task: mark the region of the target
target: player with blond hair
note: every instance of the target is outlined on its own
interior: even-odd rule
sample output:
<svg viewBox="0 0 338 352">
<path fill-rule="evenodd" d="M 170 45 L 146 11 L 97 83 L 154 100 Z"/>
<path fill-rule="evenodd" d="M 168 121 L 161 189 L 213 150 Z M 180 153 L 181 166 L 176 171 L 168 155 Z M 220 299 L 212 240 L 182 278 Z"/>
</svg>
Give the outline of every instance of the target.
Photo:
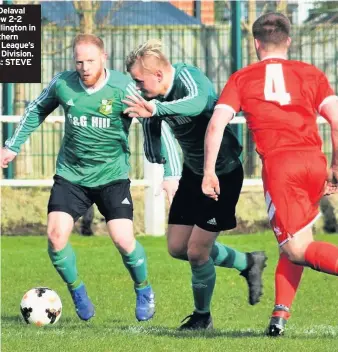
<svg viewBox="0 0 338 352">
<path fill-rule="evenodd" d="M 182 176 L 170 210 L 167 236 L 169 253 L 175 258 L 189 261 L 192 274 L 192 287 L 194 299 L 194 311 L 180 328 L 184 330 L 209 329 L 213 326 L 210 310 L 210 306 L 215 284 L 216 276 L 215 266 L 233 268 L 239 271 L 245 278 L 249 287 L 249 303 L 253 305 L 259 302 L 262 291 L 262 275 L 266 259 L 264 252 L 243 253 L 215 241 L 220 232 L 236 227 L 235 209 L 243 182 L 243 170 L 239 157 L 242 149 L 229 126 L 224 132 L 222 142 L 224 147 L 217 160 L 217 173 L 220 178 L 224 192 L 217 203 L 204 196 L 201 190 L 204 154 L 204 135 L 215 105 L 217 98 L 213 85 L 200 69 L 188 64 L 182 63 L 171 64 L 163 52 L 161 42 L 154 40 L 150 40 L 132 51 L 126 59 L 126 66 L 142 96 L 138 94 L 130 95 L 124 102 L 130 107 L 124 111 L 131 117 L 143 117 L 160 124 L 166 122 L 171 128 L 182 150 L 184 161 Z"/>
</svg>

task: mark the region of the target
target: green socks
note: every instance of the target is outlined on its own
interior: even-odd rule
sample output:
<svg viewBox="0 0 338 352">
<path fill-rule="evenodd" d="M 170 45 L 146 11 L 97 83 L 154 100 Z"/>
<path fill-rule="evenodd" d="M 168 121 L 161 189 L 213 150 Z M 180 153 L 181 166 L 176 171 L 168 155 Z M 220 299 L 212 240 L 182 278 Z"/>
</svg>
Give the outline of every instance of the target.
<svg viewBox="0 0 338 352">
<path fill-rule="evenodd" d="M 147 264 L 145 252 L 143 247 L 137 240 L 135 250 L 128 254 L 121 254 L 123 262 L 125 266 L 129 272 L 132 279 L 135 285 L 135 289 L 143 288 L 149 285 L 147 278 Z"/>
<path fill-rule="evenodd" d="M 76 256 L 73 250 L 71 245 L 68 243 L 63 249 L 59 251 L 54 251 L 51 247 L 49 243 L 48 248 L 48 253 L 52 263 L 55 268 L 63 280 L 68 285 L 70 289 L 74 289 L 78 287 L 83 284 L 81 280 L 78 275 L 76 264 Z"/>
<path fill-rule="evenodd" d="M 240 252 L 236 250 L 226 246 L 218 242 L 215 242 L 211 250 L 210 256 L 213 261 L 214 265 L 220 267 L 234 268 L 238 270 L 238 271 L 242 271 L 248 268 L 248 264 L 247 257 L 246 253 Z M 185 253 L 180 256 L 174 257 L 181 260 L 188 261 L 188 257 Z"/>
<path fill-rule="evenodd" d="M 236 250 L 217 242 L 215 242 L 213 246 L 211 251 L 210 256 L 213 260 L 215 266 L 231 268 L 234 268 L 240 271 L 242 271 L 248 268 L 248 264 L 247 257 L 246 253 L 240 252 Z"/>
<path fill-rule="evenodd" d="M 67 284 L 70 289 L 75 289 L 84 283 L 79 279 L 76 264 L 76 256 L 71 245 L 68 243 L 61 251 L 54 251 L 49 244 L 48 249 L 49 256 L 53 265 L 63 280 Z M 147 265 L 145 252 L 141 244 L 136 241 L 136 246 L 133 252 L 126 254 L 121 254 L 124 264 L 128 270 L 135 285 L 135 289 L 142 288 L 148 286 L 149 284 L 147 280 Z"/>
<path fill-rule="evenodd" d="M 213 261 L 210 257 L 207 262 L 200 266 L 191 266 L 192 274 L 192 285 L 195 307 L 195 311 L 199 313 L 206 313 L 210 312 L 210 304 L 214 289 L 215 285 L 216 278 L 216 274 L 214 265 Z"/>
</svg>

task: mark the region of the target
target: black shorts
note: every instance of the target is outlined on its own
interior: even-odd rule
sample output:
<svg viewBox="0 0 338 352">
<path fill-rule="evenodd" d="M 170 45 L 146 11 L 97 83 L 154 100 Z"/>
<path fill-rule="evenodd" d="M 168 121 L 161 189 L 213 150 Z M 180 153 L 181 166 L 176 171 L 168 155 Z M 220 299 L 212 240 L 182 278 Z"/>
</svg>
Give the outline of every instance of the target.
<svg viewBox="0 0 338 352">
<path fill-rule="evenodd" d="M 188 168 L 184 165 L 181 179 L 170 209 L 168 224 L 192 225 L 196 225 L 207 231 L 216 232 L 232 229 L 236 227 L 235 209 L 239 198 L 243 182 L 243 171 L 242 164 L 230 173 L 219 176 L 220 190 L 220 194 L 217 202 L 214 200 L 204 195 L 201 188 L 203 177 L 195 174 Z"/>
<path fill-rule="evenodd" d="M 76 222 L 95 202 L 100 212 L 105 217 L 106 223 L 110 220 L 124 218 L 133 220 L 133 205 L 130 190 L 130 180 L 118 180 L 105 185 L 91 188 L 77 185 L 55 174 L 54 179 L 54 184 L 51 190 L 48 206 L 48 213 L 55 211 L 65 212 L 71 215 Z"/>
</svg>

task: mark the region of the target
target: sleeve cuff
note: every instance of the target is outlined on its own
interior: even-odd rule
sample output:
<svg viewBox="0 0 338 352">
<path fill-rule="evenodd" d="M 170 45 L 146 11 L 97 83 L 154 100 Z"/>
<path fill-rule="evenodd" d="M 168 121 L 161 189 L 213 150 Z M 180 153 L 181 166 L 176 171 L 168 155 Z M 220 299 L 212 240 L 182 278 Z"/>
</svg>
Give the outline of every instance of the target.
<svg viewBox="0 0 338 352">
<path fill-rule="evenodd" d="M 217 104 L 214 109 L 214 110 L 219 109 L 224 109 L 231 112 L 235 115 L 236 115 L 236 111 L 235 110 L 232 106 L 225 104 Z"/>
<path fill-rule="evenodd" d="M 169 180 L 180 180 L 181 176 L 164 176 L 163 179 L 164 181 Z"/>
<path fill-rule="evenodd" d="M 19 152 L 14 151 L 6 146 L 4 148 L 8 150 L 14 154 L 15 155 L 19 154 L 17 153 Z"/>
<path fill-rule="evenodd" d="M 318 108 L 318 112 L 320 113 L 322 108 L 323 108 L 324 105 L 332 101 L 338 100 L 338 96 L 332 95 L 327 97 L 321 102 L 321 103 Z"/>
<path fill-rule="evenodd" d="M 155 100 L 152 100 L 148 103 L 151 103 L 153 107 L 152 117 L 153 116 L 155 116 L 157 111 L 157 109 L 156 105 Z"/>
</svg>

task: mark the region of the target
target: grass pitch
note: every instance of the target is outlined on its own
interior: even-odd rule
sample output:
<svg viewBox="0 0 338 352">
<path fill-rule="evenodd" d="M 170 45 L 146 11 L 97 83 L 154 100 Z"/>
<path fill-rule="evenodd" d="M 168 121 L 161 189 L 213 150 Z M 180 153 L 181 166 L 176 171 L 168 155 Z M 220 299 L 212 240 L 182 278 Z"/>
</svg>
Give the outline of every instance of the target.
<svg viewBox="0 0 338 352">
<path fill-rule="evenodd" d="M 248 305 L 246 283 L 234 269 L 217 268 L 217 279 L 212 308 L 215 330 L 205 333 L 177 332 L 180 321 L 194 310 L 190 284 L 190 273 L 188 263 L 172 259 L 167 253 L 165 238 L 138 237 L 139 241 L 145 246 L 148 256 L 150 278 L 156 294 L 157 311 L 153 321 L 138 324 L 134 317 L 135 297 L 131 281 L 118 253 L 107 237 L 84 237 L 73 235 L 71 242 L 77 254 L 79 272 L 96 307 L 96 315 L 90 322 L 81 322 L 75 313 L 69 293 L 50 263 L 46 249 L 46 239 L 42 237 L 2 237 L 2 298 L 1 302 L 2 352 L 24 352 L 28 351 L 55 352 L 79 351 L 83 352 L 182 351 L 223 351 L 279 351 L 308 351 L 338 351 L 338 320 L 337 316 L 338 288 L 337 277 L 329 276 L 306 269 L 292 312 L 292 317 L 288 324 L 286 336 L 277 340 L 263 336 L 273 305 L 273 279 L 278 253 L 276 244 L 271 232 L 246 236 L 221 236 L 220 241 L 242 251 L 265 250 L 269 258 L 264 277 L 264 295 L 261 302 L 253 307 Z M 56 325 L 39 328 L 24 323 L 19 310 L 19 304 L 24 292 L 36 286 L 47 286 L 57 291 L 63 303 L 63 312 L 60 320 Z M 338 236 L 319 235 L 317 239 L 338 243 Z"/>
</svg>

